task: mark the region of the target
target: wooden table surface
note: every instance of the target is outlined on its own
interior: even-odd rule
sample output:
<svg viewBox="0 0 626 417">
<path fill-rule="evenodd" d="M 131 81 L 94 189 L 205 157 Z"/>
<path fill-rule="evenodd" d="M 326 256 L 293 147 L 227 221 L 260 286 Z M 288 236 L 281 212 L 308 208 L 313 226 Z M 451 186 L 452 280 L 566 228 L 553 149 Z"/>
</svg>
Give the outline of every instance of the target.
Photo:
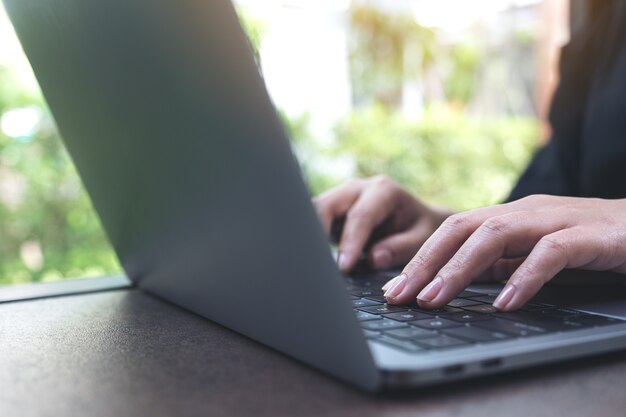
<svg viewBox="0 0 626 417">
<path fill-rule="evenodd" d="M 205 416 L 425 416 L 569 416 L 626 416 L 626 352 L 607 355 L 427 389 L 372 395 L 358 391 L 218 325 L 135 289 L 113 290 L 41 299 L 0 303 L 0 416 Z"/>
</svg>

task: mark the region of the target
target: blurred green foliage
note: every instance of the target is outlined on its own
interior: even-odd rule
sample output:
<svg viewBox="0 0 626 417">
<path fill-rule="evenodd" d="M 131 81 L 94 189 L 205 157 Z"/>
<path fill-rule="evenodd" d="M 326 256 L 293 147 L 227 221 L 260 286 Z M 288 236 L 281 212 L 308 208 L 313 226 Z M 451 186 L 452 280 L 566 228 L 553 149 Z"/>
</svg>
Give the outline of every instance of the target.
<svg viewBox="0 0 626 417">
<path fill-rule="evenodd" d="M 28 109 L 41 115 L 41 119 L 32 133 L 16 138 L 0 133 L 0 283 L 15 283 L 59 279 L 65 277 L 76 277 L 100 275 L 121 270 L 100 227 L 99 223 L 72 164 L 52 124 L 51 119 L 40 96 L 28 93 L 14 78 L 9 70 L 0 67 L 0 115 L 6 115 L 10 110 Z"/>
<path fill-rule="evenodd" d="M 350 25 L 349 46 L 350 78 L 354 102 L 358 105 L 376 105 L 388 107 L 397 107 L 402 99 L 402 88 L 404 80 L 418 77 L 435 61 L 437 53 L 441 48 L 434 30 L 419 25 L 408 15 L 396 13 L 385 13 L 374 7 L 367 5 L 353 5 L 349 12 Z"/>
<path fill-rule="evenodd" d="M 470 43 L 461 43 L 463 44 L 454 45 L 450 50 L 448 55 L 451 61 L 451 70 L 444 84 L 448 99 L 464 104 L 469 102 L 473 96 L 477 79 L 477 73 L 480 63 L 483 58 L 483 50 L 477 45 Z"/>
<path fill-rule="evenodd" d="M 459 210 L 474 208 L 499 202 L 506 197 L 532 154 L 537 144 L 538 124 L 534 118 L 512 117 L 483 118 L 479 119 L 454 111 L 447 107 L 434 105 L 427 108 L 423 118 L 418 121 L 407 120 L 398 113 L 389 112 L 381 107 L 374 107 L 356 111 L 337 126 L 337 142 L 331 146 L 319 146 L 315 150 L 310 143 L 308 153 L 313 156 L 303 161 L 312 192 L 317 193 L 346 179 L 346 176 L 331 176 L 325 168 L 332 160 L 353 166 L 354 176 L 367 176 L 385 174 L 395 179 L 416 195 L 429 202 Z"/>
</svg>

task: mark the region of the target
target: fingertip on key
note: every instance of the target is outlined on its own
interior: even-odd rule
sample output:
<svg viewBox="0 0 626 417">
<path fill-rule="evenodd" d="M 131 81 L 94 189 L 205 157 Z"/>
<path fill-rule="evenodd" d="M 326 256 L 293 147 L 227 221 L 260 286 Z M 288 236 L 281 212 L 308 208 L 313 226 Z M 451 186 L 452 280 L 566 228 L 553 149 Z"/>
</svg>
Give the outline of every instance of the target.
<svg viewBox="0 0 626 417">
<path fill-rule="evenodd" d="M 391 287 L 395 285 L 396 282 L 402 278 L 403 274 L 401 274 L 391 279 L 380 288 L 385 292 L 388 291 Z"/>
<path fill-rule="evenodd" d="M 510 303 L 516 291 L 516 286 L 513 284 L 507 284 L 494 301 L 493 304 L 494 307 L 499 310 L 505 310 Z"/>
<path fill-rule="evenodd" d="M 430 283 L 418 294 L 417 299 L 418 303 L 420 301 L 428 303 L 435 299 L 440 292 L 443 286 L 443 280 L 441 277 L 437 277 Z"/>
<path fill-rule="evenodd" d="M 407 275 L 402 274 L 395 278 L 394 278 L 393 282 L 385 291 L 384 295 L 390 302 L 395 302 L 397 297 L 401 294 L 406 284 Z"/>
</svg>

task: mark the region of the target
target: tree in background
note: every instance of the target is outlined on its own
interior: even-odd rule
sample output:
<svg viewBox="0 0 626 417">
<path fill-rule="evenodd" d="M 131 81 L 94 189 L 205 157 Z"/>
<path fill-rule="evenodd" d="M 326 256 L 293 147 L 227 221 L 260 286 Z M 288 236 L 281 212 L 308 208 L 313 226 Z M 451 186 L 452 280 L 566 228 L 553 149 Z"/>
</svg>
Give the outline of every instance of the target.
<svg viewBox="0 0 626 417">
<path fill-rule="evenodd" d="M 353 101 L 357 107 L 377 105 L 390 109 L 398 109 L 402 105 L 404 80 L 421 76 L 436 60 L 436 55 L 440 48 L 435 32 L 416 23 L 414 19 L 404 14 L 382 12 L 375 7 L 367 5 L 353 5 L 349 10 L 350 32 L 349 56 Z"/>
</svg>

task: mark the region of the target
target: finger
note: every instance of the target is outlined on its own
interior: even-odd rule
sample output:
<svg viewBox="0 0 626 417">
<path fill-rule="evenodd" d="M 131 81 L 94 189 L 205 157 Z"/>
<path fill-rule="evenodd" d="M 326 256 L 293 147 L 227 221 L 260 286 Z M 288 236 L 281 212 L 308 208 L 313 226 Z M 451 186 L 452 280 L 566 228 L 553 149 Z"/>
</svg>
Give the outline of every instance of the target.
<svg viewBox="0 0 626 417">
<path fill-rule="evenodd" d="M 426 308 L 437 308 L 447 303 L 471 283 L 474 279 L 487 270 L 497 261 L 503 257 L 518 257 L 528 254 L 543 236 L 553 233 L 566 227 L 561 213 L 547 212 L 540 215 L 533 211 L 519 211 L 489 218 L 481 224 L 462 245 L 459 249 L 437 273 L 435 280 L 439 281 L 439 288 L 431 290 L 430 286 L 425 288 L 417 297 L 419 305 Z"/>
<path fill-rule="evenodd" d="M 428 283 L 432 281 L 435 275 L 458 250 L 462 244 L 489 214 L 497 210 L 496 206 L 453 215 L 447 218 L 442 224 L 426 241 L 405 267 L 393 286 L 389 286 L 385 294 L 389 302 L 398 304 L 411 302 L 417 294 Z"/>
<path fill-rule="evenodd" d="M 322 224 L 325 233 L 330 239 L 333 224 L 337 219 L 343 217 L 358 198 L 362 190 L 364 184 L 362 180 L 358 179 L 354 179 L 338 186 L 321 194 L 313 199 L 313 203 Z"/>
<path fill-rule="evenodd" d="M 375 269 L 386 269 L 401 265 L 406 264 L 430 235 L 430 229 L 425 225 L 421 225 L 401 233 L 394 234 L 375 243 L 368 252 L 368 260 L 371 267 Z"/>
<path fill-rule="evenodd" d="M 494 307 L 504 311 L 509 311 L 519 308 L 537 293 L 545 283 L 552 279 L 557 273 L 566 268 L 572 268 L 579 267 L 593 261 L 599 254 L 600 248 L 589 243 L 594 238 L 581 232 L 580 228 L 569 228 L 544 236 L 535 246 L 527 258 L 513 274 L 494 302 Z"/>
<path fill-rule="evenodd" d="M 477 277 L 477 278 L 472 281 L 476 283 L 499 282 L 509 279 L 515 271 L 524 261 L 527 257 L 519 257 L 517 258 L 507 259 L 505 258 L 497 260 L 492 266 Z"/>
<path fill-rule="evenodd" d="M 359 259 L 362 252 L 374 229 L 382 223 L 390 214 L 394 209 L 393 197 L 395 189 L 381 186 L 374 186 L 365 190 L 347 212 L 343 229 L 339 245 L 339 268 L 344 272 L 351 270 L 356 264 Z"/>
</svg>

